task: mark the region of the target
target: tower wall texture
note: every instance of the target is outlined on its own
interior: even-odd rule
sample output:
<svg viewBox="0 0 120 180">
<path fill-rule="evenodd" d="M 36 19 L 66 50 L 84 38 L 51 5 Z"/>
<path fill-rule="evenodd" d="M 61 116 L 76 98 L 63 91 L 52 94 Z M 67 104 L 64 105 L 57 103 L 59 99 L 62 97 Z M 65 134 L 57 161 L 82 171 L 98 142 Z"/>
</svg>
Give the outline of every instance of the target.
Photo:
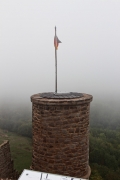
<svg viewBox="0 0 120 180">
<path fill-rule="evenodd" d="M 33 145 L 32 164 L 31 169 L 50 173 L 59 174 L 75 177 L 84 178 L 89 178 L 90 174 L 89 159 L 89 121 L 90 103 L 92 100 L 92 96 L 87 94 L 83 94 L 83 97 L 71 99 L 53 99 L 41 98 L 39 93 L 31 97 L 32 105 L 32 123 L 33 141 Z"/>
<path fill-rule="evenodd" d="M 6 141 L 0 145 L 0 179 L 3 178 L 18 179 L 19 175 L 17 171 L 15 170 L 14 169 L 13 160 L 11 158 L 11 154 L 10 150 L 9 141 Z"/>
</svg>

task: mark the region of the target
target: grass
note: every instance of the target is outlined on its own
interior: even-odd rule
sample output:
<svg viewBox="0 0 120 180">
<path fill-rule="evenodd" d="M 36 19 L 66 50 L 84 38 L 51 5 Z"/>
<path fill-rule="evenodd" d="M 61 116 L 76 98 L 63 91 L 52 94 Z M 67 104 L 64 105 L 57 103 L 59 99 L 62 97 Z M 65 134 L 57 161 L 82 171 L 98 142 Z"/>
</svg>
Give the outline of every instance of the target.
<svg viewBox="0 0 120 180">
<path fill-rule="evenodd" d="M 12 159 L 14 160 L 14 168 L 20 172 L 20 174 L 23 170 L 24 169 L 29 169 L 31 164 L 32 152 L 32 139 L 25 137 L 19 135 L 11 132 L 9 132 L 5 130 L 0 129 L 0 144 L 3 143 L 4 140 L 9 140 L 11 152 Z"/>
</svg>

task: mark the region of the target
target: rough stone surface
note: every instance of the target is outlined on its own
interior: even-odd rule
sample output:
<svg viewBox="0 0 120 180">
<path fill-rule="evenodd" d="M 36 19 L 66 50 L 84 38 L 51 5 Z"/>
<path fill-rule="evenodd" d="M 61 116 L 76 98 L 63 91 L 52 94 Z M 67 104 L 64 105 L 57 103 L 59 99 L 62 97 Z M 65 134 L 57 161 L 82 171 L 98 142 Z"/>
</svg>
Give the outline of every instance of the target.
<svg viewBox="0 0 120 180">
<path fill-rule="evenodd" d="M 13 160 L 11 159 L 11 155 L 10 150 L 9 141 L 6 141 L 0 145 L 0 179 L 5 178 L 17 180 L 19 176 L 18 172 L 15 170 L 14 169 L 13 164 Z"/>
<path fill-rule="evenodd" d="M 69 93 L 57 93 L 50 92 L 46 93 L 42 93 L 39 95 L 43 98 L 51 99 L 49 98 L 54 99 L 72 99 L 70 98 L 74 99 L 72 98 L 78 98 L 83 96 L 82 93 L 71 92 Z"/>
<path fill-rule="evenodd" d="M 92 95 L 83 94 L 83 97 L 79 98 L 69 99 L 51 99 L 41 98 L 39 94 L 31 96 L 32 106 L 32 114 L 33 136 L 33 145 L 32 164 L 31 169 L 38 171 L 41 171 L 50 173 L 66 175 L 74 177 L 84 178 L 88 178 L 90 174 L 89 161 L 89 119 L 90 103 L 92 100 Z"/>
</svg>

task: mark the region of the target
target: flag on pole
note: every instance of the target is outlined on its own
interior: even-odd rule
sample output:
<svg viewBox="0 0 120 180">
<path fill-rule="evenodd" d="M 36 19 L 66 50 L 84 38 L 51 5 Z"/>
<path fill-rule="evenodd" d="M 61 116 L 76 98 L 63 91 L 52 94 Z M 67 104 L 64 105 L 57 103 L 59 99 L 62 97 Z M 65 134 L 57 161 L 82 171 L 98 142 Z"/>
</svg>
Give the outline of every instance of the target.
<svg viewBox="0 0 120 180">
<path fill-rule="evenodd" d="M 55 34 L 54 40 L 54 44 L 56 51 L 58 48 L 59 43 L 61 43 L 61 42 Z"/>
</svg>

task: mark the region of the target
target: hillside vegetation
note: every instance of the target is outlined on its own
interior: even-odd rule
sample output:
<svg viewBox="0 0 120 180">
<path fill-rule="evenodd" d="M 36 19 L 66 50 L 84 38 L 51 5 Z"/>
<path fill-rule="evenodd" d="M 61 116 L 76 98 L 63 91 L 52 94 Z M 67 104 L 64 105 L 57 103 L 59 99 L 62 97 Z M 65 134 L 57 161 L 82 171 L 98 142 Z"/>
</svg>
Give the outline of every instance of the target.
<svg viewBox="0 0 120 180">
<path fill-rule="evenodd" d="M 102 103 L 100 104 L 94 104 L 91 106 L 90 129 L 90 164 L 92 171 L 91 175 L 90 180 L 120 180 L 120 119 L 119 104 L 115 105 L 113 103 L 107 104 Z M 6 111 L 0 111 L 0 128 L 5 130 L 0 130 L 4 134 L 0 137 L 0 141 L 4 139 L 9 139 L 10 141 L 12 156 L 15 162 L 15 168 L 20 171 L 25 168 L 29 168 L 31 164 L 31 151 L 32 145 L 31 141 L 32 133 L 31 131 L 32 127 L 31 116 L 29 111 L 27 112 L 23 107 L 22 111 L 16 110 L 15 112 L 14 109 Z"/>
<path fill-rule="evenodd" d="M 4 140 L 9 140 L 10 144 L 11 154 L 12 158 L 14 161 L 14 165 L 15 169 L 19 171 L 20 173 L 23 169 L 27 168 L 26 169 L 28 168 L 29 170 L 31 163 L 32 147 L 32 139 L 18 135 L 18 134 L 10 132 L 9 131 L 0 129 L 0 144 L 3 143 Z"/>
</svg>

